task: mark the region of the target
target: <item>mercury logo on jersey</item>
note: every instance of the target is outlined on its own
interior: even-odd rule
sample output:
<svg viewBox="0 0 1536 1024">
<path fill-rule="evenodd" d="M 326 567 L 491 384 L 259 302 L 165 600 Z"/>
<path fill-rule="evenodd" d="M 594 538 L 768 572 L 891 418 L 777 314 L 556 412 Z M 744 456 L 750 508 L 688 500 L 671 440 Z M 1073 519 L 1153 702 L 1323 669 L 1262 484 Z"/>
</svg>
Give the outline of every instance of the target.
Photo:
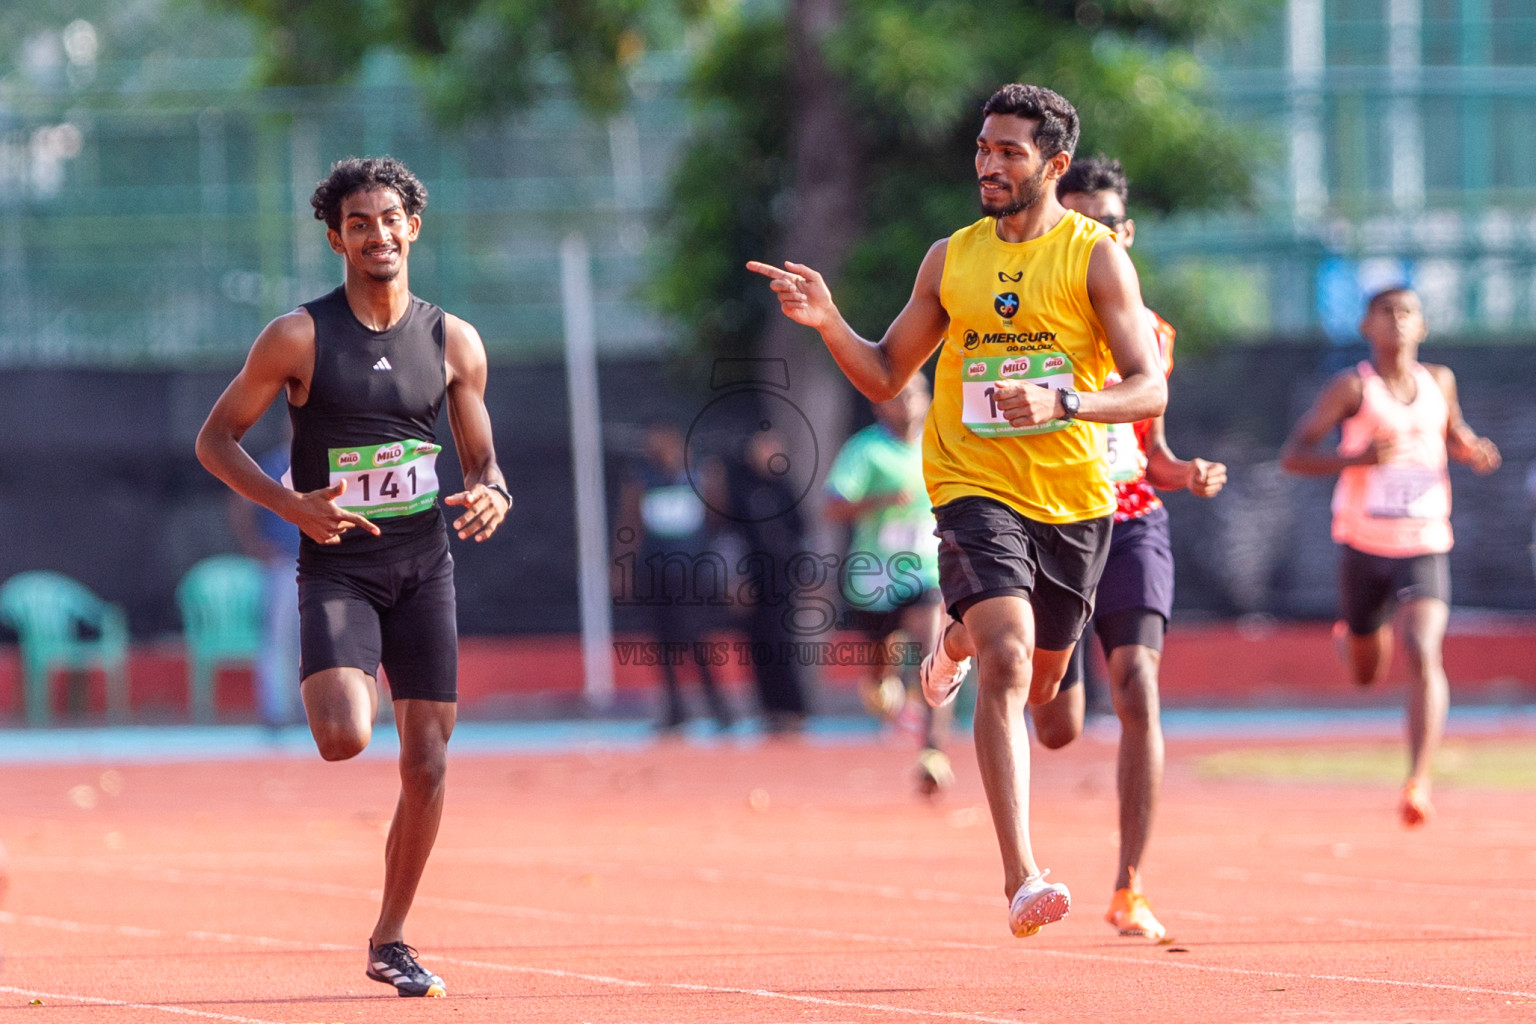
<svg viewBox="0 0 1536 1024">
<path fill-rule="evenodd" d="M 1047 331 L 1017 333 L 1013 332 L 990 332 L 984 335 L 969 329 L 963 336 L 963 345 L 967 350 L 974 349 L 982 345 L 1001 344 L 1040 348 L 1055 347 L 1057 336 L 1055 332 Z"/>
</svg>

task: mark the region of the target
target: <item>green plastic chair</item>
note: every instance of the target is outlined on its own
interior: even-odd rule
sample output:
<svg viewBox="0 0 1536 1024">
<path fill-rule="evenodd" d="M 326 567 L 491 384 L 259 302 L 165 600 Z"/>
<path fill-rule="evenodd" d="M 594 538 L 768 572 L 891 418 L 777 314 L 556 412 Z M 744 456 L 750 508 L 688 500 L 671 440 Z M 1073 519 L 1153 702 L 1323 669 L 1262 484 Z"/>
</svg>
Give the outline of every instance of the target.
<svg viewBox="0 0 1536 1024">
<path fill-rule="evenodd" d="M 264 575 L 259 561 L 240 555 L 217 555 L 198 562 L 184 575 L 177 588 L 177 601 L 183 618 L 188 655 L 190 707 L 195 722 L 213 721 L 214 674 L 218 666 L 233 662 L 254 662 L 262 646 L 265 614 Z"/>
<path fill-rule="evenodd" d="M 126 720 L 128 711 L 127 676 L 128 635 L 126 617 L 121 608 L 98 597 L 83 585 L 60 573 L 45 570 L 23 572 L 9 579 L 0 589 L 0 620 L 18 634 L 23 665 L 25 714 L 30 726 L 49 725 L 53 717 L 49 682 L 55 669 L 82 670 L 100 668 L 105 676 L 108 717 L 114 720 Z"/>
</svg>

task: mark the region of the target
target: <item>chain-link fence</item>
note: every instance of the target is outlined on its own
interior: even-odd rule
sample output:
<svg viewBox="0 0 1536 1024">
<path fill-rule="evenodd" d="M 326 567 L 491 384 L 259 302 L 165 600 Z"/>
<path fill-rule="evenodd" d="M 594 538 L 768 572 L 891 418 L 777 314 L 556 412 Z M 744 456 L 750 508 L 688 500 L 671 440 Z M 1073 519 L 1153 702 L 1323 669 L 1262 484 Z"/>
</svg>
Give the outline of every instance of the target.
<svg viewBox="0 0 1536 1024">
<path fill-rule="evenodd" d="M 310 192 L 334 159 L 389 153 L 405 161 L 429 186 L 429 206 L 411 264 L 413 290 L 477 325 L 494 359 L 539 358 L 559 350 L 558 243 L 571 228 L 584 229 L 592 246 L 599 342 L 606 354 L 653 348 L 664 342 L 663 327 L 644 302 L 650 215 L 662 200 L 670 167 L 687 130 L 683 57 L 652 56 L 635 76 L 637 97 L 626 113 L 602 122 L 559 96 L 493 123 L 451 130 L 434 123 L 402 67 L 348 88 L 256 91 L 240 87 L 248 68 L 242 61 L 188 60 L 99 69 L 89 89 L 62 85 L 0 102 L 0 362 L 14 365 L 183 366 L 237 361 L 266 320 L 340 283 L 340 269 L 309 206 Z"/>
</svg>

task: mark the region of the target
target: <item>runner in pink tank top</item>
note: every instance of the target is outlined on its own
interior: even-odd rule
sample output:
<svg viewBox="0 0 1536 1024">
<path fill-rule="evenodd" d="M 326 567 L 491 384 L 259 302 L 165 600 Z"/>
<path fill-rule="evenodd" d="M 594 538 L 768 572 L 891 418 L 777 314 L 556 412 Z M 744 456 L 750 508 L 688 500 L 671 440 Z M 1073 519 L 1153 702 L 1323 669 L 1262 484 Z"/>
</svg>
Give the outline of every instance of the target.
<svg viewBox="0 0 1536 1024">
<path fill-rule="evenodd" d="M 1340 544 L 1341 619 L 1334 627 L 1357 685 L 1378 683 L 1389 667 L 1392 641 L 1391 612 L 1398 605 L 1410 674 L 1408 713 L 1411 769 L 1398 809 L 1405 825 L 1420 825 L 1431 815 L 1430 773 L 1446 717 L 1449 693 L 1441 655 L 1450 599 L 1448 553 L 1451 548 L 1449 460 L 1454 459 L 1485 475 L 1499 467 L 1500 455 L 1493 442 L 1476 434 L 1462 419 L 1453 373 L 1446 367 L 1418 363 L 1417 351 L 1427 331 L 1418 295 L 1408 288 L 1391 288 L 1371 297 L 1359 329 L 1371 346 L 1371 359 L 1337 375 L 1293 430 L 1281 454 L 1281 466 L 1291 473 L 1340 476 L 1333 498 L 1333 539 Z M 1343 435 L 1335 452 L 1325 449 L 1324 441 L 1337 426 Z"/>
<path fill-rule="evenodd" d="M 1359 409 L 1342 423 L 1338 453 L 1345 458 L 1364 454 L 1374 443 L 1390 445 L 1390 454 L 1377 464 L 1345 466 L 1340 472 L 1333 500 L 1333 540 L 1362 552 L 1385 557 L 1402 558 L 1449 552 L 1452 546 L 1450 518 L 1451 502 L 1446 440 L 1451 410 L 1445 394 L 1428 368 L 1416 361 L 1408 366 L 1410 400 L 1400 399 L 1367 360 L 1357 365 L 1360 392 Z"/>
</svg>

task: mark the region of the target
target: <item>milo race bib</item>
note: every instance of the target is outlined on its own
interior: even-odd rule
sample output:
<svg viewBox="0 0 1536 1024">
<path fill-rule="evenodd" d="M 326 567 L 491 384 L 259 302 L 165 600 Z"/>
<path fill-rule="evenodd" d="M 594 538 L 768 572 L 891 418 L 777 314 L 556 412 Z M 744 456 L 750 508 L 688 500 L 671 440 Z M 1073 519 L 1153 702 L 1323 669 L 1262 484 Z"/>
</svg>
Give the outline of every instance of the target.
<svg viewBox="0 0 1536 1024">
<path fill-rule="evenodd" d="M 1140 478 L 1144 470 L 1141 451 L 1133 425 L 1129 423 L 1107 424 L 1107 442 L 1105 461 L 1110 481 L 1114 483 L 1130 483 Z"/>
<path fill-rule="evenodd" d="M 411 515 L 434 507 L 439 485 L 435 465 L 437 454 L 443 449 L 439 445 L 414 438 L 380 445 L 328 449 L 330 486 L 345 480 L 346 490 L 334 500 L 338 506 L 374 519 Z"/>
<path fill-rule="evenodd" d="M 1379 465 L 1372 468 L 1367 479 L 1366 510 L 1368 515 L 1378 518 L 1440 519 L 1449 516 L 1448 490 L 1442 486 L 1443 476 L 1439 470 L 1416 466 L 1394 465 Z"/>
<path fill-rule="evenodd" d="M 1003 381 L 1022 381 L 1059 390 L 1074 387 L 1073 364 L 1065 354 L 1052 350 L 1024 355 L 964 358 L 961 365 L 962 421 L 971 432 L 982 437 L 1008 437 L 1038 434 L 1064 429 L 1070 424 L 1064 420 L 1054 420 L 1037 426 L 1017 427 L 1010 425 L 997 406 L 998 386 Z"/>
</svg>

